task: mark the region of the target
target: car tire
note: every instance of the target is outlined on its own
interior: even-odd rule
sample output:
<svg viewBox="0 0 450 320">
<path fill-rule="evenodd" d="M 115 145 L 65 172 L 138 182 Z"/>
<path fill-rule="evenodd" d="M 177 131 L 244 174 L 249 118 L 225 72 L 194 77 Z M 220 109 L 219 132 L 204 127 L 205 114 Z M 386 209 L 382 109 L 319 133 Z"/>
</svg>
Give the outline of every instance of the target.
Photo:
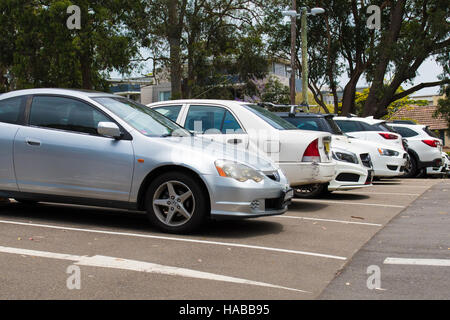
<svg viewBox="0 0 450 320">
<path fill-rule="evenodd" d="M 305 199 L 310 198 L 314 198 L 318 197 L 323 194 L 328 190 L 328 184 L 309 184 L 311 185 L 306 185 L 295 187 L 294 188 L 294 194 L 295 198 L 303 198 Z"/>
<path fill-rule="evenodd" d="M 27 205 L 34 205 L 38 203 L 40 201 L 31 200 L 16 198 L 14 198 L 14 200 L 22 204 Z"/>
<path fill-rule="evenodd" d="M 402 176 L 405 178 L 412 178 L 416 177 L 418 173 L 417 162 L 414 156 L 410 155 L 409 156 L 409 160 L 406 165 L 404 171 L 406 173 Z"/>
<path fill-rule="evenodd" d="M 146 193 L 146 208 L 148 218 L 152 224 L 162 231 L 170 233 L 189 233 L 197 229 L 204 223 L 209 212 L 209 199 L 198 180 L 192 176 L 183 172 L 172 172 L 161 175 L 153 180 L 149 186 Z"/>
</svg>

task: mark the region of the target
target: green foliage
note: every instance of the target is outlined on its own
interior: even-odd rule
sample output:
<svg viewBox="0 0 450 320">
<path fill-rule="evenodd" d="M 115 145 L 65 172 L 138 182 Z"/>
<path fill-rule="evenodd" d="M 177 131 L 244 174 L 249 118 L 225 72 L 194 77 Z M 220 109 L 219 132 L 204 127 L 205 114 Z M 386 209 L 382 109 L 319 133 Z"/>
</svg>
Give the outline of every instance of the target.
<svg viewBox="0 0 450 320">
<path fill-rule="evenodd" d="M 276 104 L 290 104 L 290 88 L 284 85 L 275 77 L 270 77 L 265 85 L 264 90 L 261 96 L 262 102 L 270 102 Z"/>
<path fill-rule="evenodd" d="M 243 92 L 252 91 L 250 79 L 264 77 L 268 70 L 267 59 L 265 55 L 265 45 L 259 32 L 255 29 L 252 17 L 253 12 L 256 7 L 252 8 L 252 1 L 234 0 L 157 0 L 147 2 L 145 11 L 147 24 L 140 34 L 141 43 L 151 51 L 154 61 L 157 65 L 170 70 L 171 74 L 172 91 L 175 95 L 187 98 L 198 97 L 220 98 L 242 96 Z"/>
<path fill-rule="evenodd" d="M 416 100 L 412 99 L 408 96 L 406 96 L 393 102 L 387 107 L 387 114 L 382 118 L 387 119 L 394 119 L 393 116 L 397 111 L 403 108 L 407 108 L 412 105 L 423 106 L 428 105 L 428 100 Z M 370 92 L 370 88 L 366 88 L 361 92 L 355 92 L 355 110 L 357 115 L 361 116 L 363 113 L 364 106 L 368 97 Z M 401 93 L 405 91 L 401 86 L 397 91 L 397 94 Z"/>
<path fill-rule="evenodd" d="M 436 117 L 441 116 L 445 119 L 447 120 L 448 126 L 447 132 L 450 134 L 450 98 L 449 100 L 450 92 L 450 85 L 446 85 L 443 89 L 444 98 L 439 100 L 438 103 L 438 107 L 434 116 Z"/>
<path fill-rule="evenodd" d="M 130 62 L 137 52 L 138 48 L 131 34 L 125 27 L 128 15 L 127 10 L 132 11 L 135 1 L 116 0 L 100 1 L 93 1 L 81 0 L 75 2 L 66 0 L 36 1 L 3 0 L 0 4 L 0 32 L 7 37 L 1 37 L 0 44 L 3 48 L 0 58 L 0 71 L 7 72 L 13 81 L 9 83 L 3 83 L 1 90 L 7 90 L 37 87 L 61 87 L 105 90 L 108 86 L 106 81 L 108 74 L 114 70 L 125 72 L 129 71 L 133 66 Z M 78 5 L 81 9 L 81 30 L 68 30 L 66 23 L 68 18 L 67 9 L 72 4 Z"/>
</svg>

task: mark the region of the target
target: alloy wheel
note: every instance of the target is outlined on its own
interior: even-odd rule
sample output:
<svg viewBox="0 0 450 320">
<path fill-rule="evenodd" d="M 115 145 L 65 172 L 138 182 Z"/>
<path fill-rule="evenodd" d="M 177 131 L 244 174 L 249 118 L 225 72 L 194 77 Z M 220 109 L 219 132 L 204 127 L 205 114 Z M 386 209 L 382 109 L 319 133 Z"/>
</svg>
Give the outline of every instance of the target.
<svg viewBox="0 0 450 320">
<path fill-rule="evenodd" d="M 156 216 L 161 222 L 170 227 L 178 227 L 187 223 L 192 217 L 195 210 L 195 200 L 192 190 L 185 184 L 178 181 L 168 181 L 159 186 L 153 197 L 153 209 Z"/>
</svg>

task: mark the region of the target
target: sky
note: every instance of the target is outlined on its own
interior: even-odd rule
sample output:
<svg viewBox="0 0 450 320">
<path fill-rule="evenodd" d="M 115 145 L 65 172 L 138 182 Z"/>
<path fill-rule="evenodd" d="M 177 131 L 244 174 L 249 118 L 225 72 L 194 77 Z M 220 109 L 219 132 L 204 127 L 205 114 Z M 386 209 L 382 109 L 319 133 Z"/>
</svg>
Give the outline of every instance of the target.
<svg viewBox="0 0 450 320">
<path fill-rule="evenodd" d="M 412 84 L 403 84 L 404 89 L 407 89 L 415 85 L 417 85 L 423 82 L 433 82 L 439 80 L 438 77 L 443 71 L 443 69 L 433 58 L 429 58 L 419 67 L 417 75 Z M 414 93 L 410 96 L 431 95 L 435 95 L 439 94 L 440 86 L 435 87 L 425 88 Z M 137 70 L 132 73 L 130 77 L 139 77 L 152 71 L 152 64 L 150 60 L 143 68 L 142 70 Z M 344 74 L 340 77 L 338 77 L 340 86 L 344 87 L 348 80 L 347 74 Z M 366 82 L 364 77 L 362 77 L 358 83 L 357 87 L 364 87 L 368 86 L 367 82 Z M 119 73 L 113 72 L 110 76 L 115 79 L 123 77 Z M 144 57 L 146 56 L 146 52 L 141 52 Z"/>
<path fill-rule="evenodd" d="M 406 89 L 424 82 L 433 82 L 439 80 L 438 77 L 443 71 L 443 69 L 433 58 L 429 58 L 419 67 L 417 75 L 412 84 L 408 84 L 404 83 L 402 86 Z M 439 86 L 435 87 L 425 88 L 415 92 L 410 96 L 431 95 L 435 95 L 439 94 L 440 87 Z M 343 87 L 348 80 L 347 74 L 346 74 L 339 78 L 340 84 Z M 364 78 L 361 78 L 357 85 L 359 87 L 364 87 L 368 85 Z"/>
</svg>

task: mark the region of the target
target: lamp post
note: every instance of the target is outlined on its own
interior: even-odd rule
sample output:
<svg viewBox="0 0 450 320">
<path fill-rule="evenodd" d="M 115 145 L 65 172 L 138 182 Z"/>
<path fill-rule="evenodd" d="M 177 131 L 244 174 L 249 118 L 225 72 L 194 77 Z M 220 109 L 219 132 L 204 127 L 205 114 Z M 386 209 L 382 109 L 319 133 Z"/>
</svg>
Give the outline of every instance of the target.
<svg viewBox="0 0 450 320">
<path fill-rule="evenodd" d="M 307 16 L 321 14 L 326 11 L 322 8 L 312 8 L 309 13 L 307 7 L 302 7 L 299 15 L 296 10 L 296 0 L 292 0 L 292 9 L 287 11 L 283 11 L 281 15 L 291 17 L 291 66 L 290 91 L 290 96 L 291 104 L 294 105 L 296 93 L 295 92 L 295 69 L 296 47 L 296 21 L 297 17 L 301 16 L 301 26 L 302 48 L 302 94 L 303 98 L 302 105 L 308 106 L 308 75 L 307 34 Z"/>
</svg>

